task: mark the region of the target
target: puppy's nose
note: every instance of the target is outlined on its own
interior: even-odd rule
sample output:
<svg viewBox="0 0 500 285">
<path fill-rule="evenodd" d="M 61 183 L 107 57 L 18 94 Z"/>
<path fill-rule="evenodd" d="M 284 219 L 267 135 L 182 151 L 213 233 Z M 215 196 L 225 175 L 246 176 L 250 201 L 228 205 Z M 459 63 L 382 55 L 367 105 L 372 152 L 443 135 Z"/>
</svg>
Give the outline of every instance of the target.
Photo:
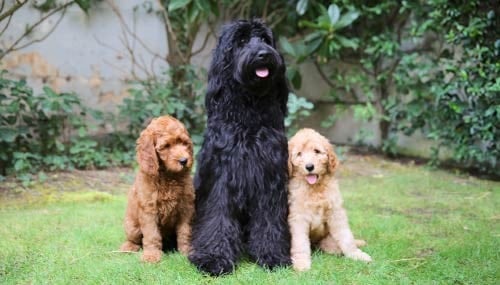
<svg viewBox="0 0 500 285">
<path fill-rule="evenodd" d="M 262 60 L 267 58 L 270 54 L 267 50 L 260 50 L 257 54 L 257 58 Z"/>
<path fill-rule="evenodd" d="M 306 170 L 310 171 L 314 170 L 314 165 L 311 163 L 309 163 L 305 165 Z"/>
<path fill-rule="evenodd" d="M 180 160 L 179 158 L 179 163 L 183 166 L 185 166 L 187 163 L 188 159 L 186 158 L 181 158 Z"/>
</svg>

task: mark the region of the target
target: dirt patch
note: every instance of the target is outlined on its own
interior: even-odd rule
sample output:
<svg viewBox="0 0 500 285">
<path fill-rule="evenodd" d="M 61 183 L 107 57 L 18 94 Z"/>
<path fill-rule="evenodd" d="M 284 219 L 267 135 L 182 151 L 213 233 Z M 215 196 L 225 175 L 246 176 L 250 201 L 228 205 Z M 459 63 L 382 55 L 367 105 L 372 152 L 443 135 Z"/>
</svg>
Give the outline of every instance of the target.
<svg viewBox="0 0 500 285">
<path fill-rule="evenodd" d="M 347 159 L 341 162 L 338 174 L 340 178 L 344 177 L 357 176 L 364 176 L 376 178 L 384 178 L 387 174 L 393 170 L 405 167 L 399 163 L 383 159 L 380 155 L 361 155 L 353 153 L 349 153 L 347 156 Z"/>
<path fill-rule="evenodd" d="M 0 184 L 0 203 L 9 200 L 17 200 L 21 199 L 29 201 L 57 196 L 63 193 L 74 192 L 100 192 L 112 194 L 117 194 L 126 193 L 133 181 L 136 172 L 130 168 L 112 168 L 104 170 L 76 170 L 69 172 L 48 173 L 45 182 L 35 181 L 29 185 L 25 186 L 11 178 L 8 179 Z"/>
</svg>

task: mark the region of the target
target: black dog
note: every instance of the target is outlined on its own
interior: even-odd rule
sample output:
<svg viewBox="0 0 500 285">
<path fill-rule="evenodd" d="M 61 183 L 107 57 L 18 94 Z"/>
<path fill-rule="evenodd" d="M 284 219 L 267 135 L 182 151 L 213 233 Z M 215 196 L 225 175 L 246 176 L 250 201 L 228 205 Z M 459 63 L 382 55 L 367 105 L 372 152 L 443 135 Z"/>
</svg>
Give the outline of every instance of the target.
<svg viewBox="0 0 500 285">
<path fill-rule="evenodd" d="M 193 251 L 189 258 L 200 270 L 216 275 L 227 273 L 233 270 L 238 259 L 245 250 L 259 265 L 269 268 L 290 264 L 290 235 L 287 223 L 288 208 L 287 203 L 287 160 L 288 154 L 284 123 L 289 90 L 287 84 L 283 57 L 275 50 L 275 42 L 271 30 L 258 20 L 246 21 L 240 20 L 224 27 L 215 50 L 208 76 L 208 88 L 205 102 L 208 118 L 202 149 L 198 155 L 197 171 L 195 179 L 196 199 L 196 213 L 194 221 L 192 239 Z"/>
</svg>

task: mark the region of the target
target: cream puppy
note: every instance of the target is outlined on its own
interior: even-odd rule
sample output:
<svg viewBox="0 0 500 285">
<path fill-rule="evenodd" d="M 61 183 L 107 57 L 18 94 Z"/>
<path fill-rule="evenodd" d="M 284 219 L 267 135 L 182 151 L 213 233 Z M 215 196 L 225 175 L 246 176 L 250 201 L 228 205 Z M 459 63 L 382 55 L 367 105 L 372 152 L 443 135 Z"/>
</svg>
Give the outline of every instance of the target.
<svg viewBox="0 0 500 285">
<path fill-rule="evenodd" d="M 337 181 L 334 175 L 338 162 L 332 146 L 327 139 L 312 129 L 302 129 L 289 140 L 289 157 L 288 166 L 290 174 L 289 187 L 289 214 L 288 221 L 291 233 L 291 256 L 294 269 L 298 271 L 304 271 L 311 268 L 311 245 L 316 246 L 329 254 L 342 254 L 350 258 L 367 262 L 372 260 L 370 256 L 358 248 L 366 243 L 361 240 L 355 240 L 349 226 L 346 211 L 343 206 L 343 202 Z"/>
</svg>

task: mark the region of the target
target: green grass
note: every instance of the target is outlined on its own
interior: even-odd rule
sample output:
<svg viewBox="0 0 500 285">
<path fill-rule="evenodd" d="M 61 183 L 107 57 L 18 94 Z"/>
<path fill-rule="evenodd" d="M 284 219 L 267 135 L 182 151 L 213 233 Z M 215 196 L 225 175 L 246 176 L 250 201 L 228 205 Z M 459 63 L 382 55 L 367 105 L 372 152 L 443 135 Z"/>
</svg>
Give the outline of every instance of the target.
<svg viewBox="0 0 500 285">
<path fill-rule="evenodd" d="M 369 244 L 363 249 L 372 256 L 375 262 L 368 264 L 317 252 L 313 256 L 312 270 L 299 274 L 288 268 L 269 272 L 246 260 L 242 261 L 233 275 L 217 278 L 201 275 L 184 257 L 177 253 L 165 254 L 160 263 L 151 265 L 140 262 L 138 254 L 115 253 L 124 238 L 122 223 L 126 200 L 124 193 L 128 187 L 121 185 L 111 194 L 87 190 L 66 192 L 55 195 L 41 195 L 38 201 L 31 192 L 31 199 L 0 200 L 0 284 L 258 284 L 500 284 L 500 183 L 414 166 L 406 166 L 373 158 L 357 158 L 343 164 L 340 183 L 352 229 L 356 237 L 365 239 Z"/>
</svg>

